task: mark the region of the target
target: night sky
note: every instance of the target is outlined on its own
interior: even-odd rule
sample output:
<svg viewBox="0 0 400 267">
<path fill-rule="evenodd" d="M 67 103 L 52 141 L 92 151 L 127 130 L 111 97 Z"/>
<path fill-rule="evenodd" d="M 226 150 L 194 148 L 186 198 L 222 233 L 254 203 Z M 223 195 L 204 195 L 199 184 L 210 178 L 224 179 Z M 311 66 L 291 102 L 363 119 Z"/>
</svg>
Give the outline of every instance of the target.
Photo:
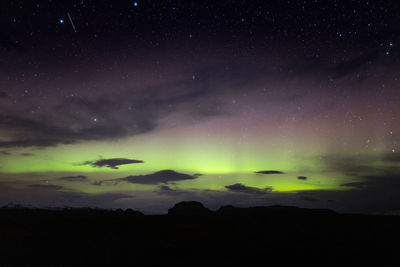
<svg viewBox="0 0 400 267">
<path fill-rule="evenodd" d="M 66 207 L 133 208 L 150 214 L 164 212 L 175 203 L 184 200 L 198 200 L 213 209 L 222 205 L 251 206 L 280 204 L 334 209 L 340 212 L 394 212 L 400 210 L 400 1 L 226 1 L 127 1 L 77 1 L 14 1 L 0 2 L 0 205 L 15 204 L 37 207 Z"/>
</svg>

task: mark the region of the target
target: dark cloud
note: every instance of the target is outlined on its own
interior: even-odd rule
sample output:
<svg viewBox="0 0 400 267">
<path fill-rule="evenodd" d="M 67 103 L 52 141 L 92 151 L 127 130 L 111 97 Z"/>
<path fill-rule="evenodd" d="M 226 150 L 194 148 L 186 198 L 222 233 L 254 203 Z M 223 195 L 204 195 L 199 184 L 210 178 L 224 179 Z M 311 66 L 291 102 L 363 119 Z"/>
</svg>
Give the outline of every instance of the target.
<svg viewBox="0 0 400 267">
<path fill-rule="evenodd" d="M 50 184 L 32 184 L 30 185 L 29 186 L 29 187 L 41 189 L 58 190 L 63 189 L 63 186 L 54 185 Z"/>
<path fill-rule="evenodd" d="M 307 180 L 308 178 L 304 176 L 298 176 L 297 179 L 302 180 Z"/>
<path fill-rule="evenodd" d="M 225 186 L 225 188 L 233 192 L 236 192 L 250 194 L 266 194 L 272 192 L 272 187 L 268 187 L 261 189 L 259 188 L 246 186 L 242 184 L 238 183 L 236 184 Z"/>
<path fill-rule="evenodd" d="M 0 91 L 0 98 L 7 98 L 8 96 L 8 94 L 6 92 Z"/>
<path fill-rule="evenodd" d="M 195 193 L 191 191 L 177 189 L 173 189 L 170 187 L 166 185 L 161 185 L 159 188 L 159 190 L 155 191 L 154 192 L 160 195 L 166 195 L 175 197 L 184 196 L 190 196 Z"/>
<path fill-rule="evenodd" d="M 9 129 L 15 131 L 14 138 L 13 140 L 0 142 L 0 147 L 28 147 L 35 146 L 39 147 L 54 146 L 58 144 L 72 144 L 80 141 L 89 140 L 97 140 L 113 138 L 119 138 L 131 134 L 139 134 L 153 129 L 153 126 L 146 124 L 134 124 L 136 128 L 141 128 L 136 131 L 130 131 L 124 127 L 123 123 L 119 124 L 114 121 L 107 122 L 107 124 L 97 125 L 83 126 L 77 130 L 72 129 L 65 125 L 59 126 L 48 121 L 41 120 L 41 121 L 9 115 L 0 115 L 0 128 Z"/>
<path fill-rule="evenodd" d="M 26 157 L 33 156 L 36 154 L 30 153 L 21 153 L 18 155 Z"/>
<path fill-rule="evenodd" d="M 400 153 L 392 153 L 384 155 L 382 160 L 387 163 L 400 163 Z"/>
<path fill-rule="evenodd" d="M 331 70 L 335 75 L 339 77 L 351 74 L 359 69 L 365 65 L 370 64 L 374 61 L 379 57 L 379 51 L 377 50 L 372 50 L 374 51 L 367 52 L 350 60 L 340 63 L 335 65 Z"/>
<path fill-rule="evenodd" d="M 54 146 L 60 144 L 70 144 L 90 140 L 114 139 L 148 133 L 160 127 L 160 119 L 178 112 L 191 119 L 181 123 L 198 121 L 214 116 L 220 116 L 230 114 L 225 102 L 220 96 L 226 94 L 226 90 L 237 90 L 252 82 L 254 77 L 244 77 L 240 75 L 245 67 L 241 63 L 237 62 L 227 71 L 223 62 L 203 63 L 187 71 L 187 78 L 169 81 L 155 82 L 142 88 L 135 87 L 117 90 L 118 94 L 108 94 L 108 91 L 90 98 L 82 94 L 72 94 L 62 98 L 54 98 L 48 106 L 43 105 L 34 118 L 29 117 L 30 112 L 8 113 L 4 112 L 0 117 L 0 127 L 13 131 L 13 139 L 0 142 L 0 147 L 41 147 Z M 258 73 L 256 70 L 249 73 Z"/>
<path fill-rule="evenodd" d="M 163 171 L 159 171 L 152 174 L 144 175 L 130 176 L 123 178 L 117 179 L 122 181 L 126 181 L 130 183 L 143 184 L 151 184 L 168 183 L 172 181 L 178 181 L 195 179 L 199 176 L 197 175 L 192 175 L 176 172 L 172 170 L 161 170 Z"/>
<path fill-rule="evenodd" d="M 21 139 L 10 141 L 4 141 L 0 142 L 0 147 L 12 148 L 13 147 L 30 147 L 34 146 L 38 147 L 49 146 L 54 146 L 59 143 L 56 141 L 58 140 L 54 140 L 39 138 L 31 139 L 25 140 Z M 63 144 L 67 144 L 69 143 L 65 143 Z"/>
<path fill-rule="evenodd" d="M 325 170 L 328 171 L 338 172 L 342 173 L 351 177 L 356 177 L 364 175 L 366 173 L 374 173 L 380 170 L 374 165 L 370 163 L 381 159 L 377 157 L 366 157 L 358 156 L 360 157 L 330 156 L 325 156 L 321 158 L 325 164 Z"/>
<path fill-rule="evenodd" d="M 348 187 L 364 188 L 367 184 L 366 182 L 351 182 L 347 183 L 341 184 L 341 186 Z"/>
<path fill-rule="evenodd" d="M 299 199 L 301 201 L 305 201 L 316 202 L 321 200 L 318 199 L 313 197 L 307 196 L 300 196 Z"/>
<path fill-rule="evenodd" d="M 321 200 L 315 196 L 316 194 L 312 191 L 300 191 L 296 194 L 299 196 L 298 200 L 302 201 L 313 202 L 317 202 Z"/>
<path fill-rule="evenodd" d="M 163 186 L 160 186 L 160 190 L 163 191 L 172 191 L 174 190 L 169 187 L 170 186 L 165 185 L 161 185 Z"/>
<path fill-rule="evenodd" d="M 69 97 L 55 107 L 55 112 L 63 114 L 63 117 L 68 120 L 74 119 L 81 129 L 86 130 L 77 137 L 83 140 L 87 140 L 86 135 L 91 134 L 96 134 L 98 139 L 115 138 L 130 135 L 134 135 L 146 133 L 154 130 L 157 126 L 156 122 L 159 115 L 157 107 L 145 101 L 149 98 L 144 95 L 136 95 L 131 92 L 121 92 L 119 96 L 114 95 L 105 97 L 98 97 L 95 99 L 89 99 L 81 97 Z M 92 121 L 95 116 L 98 120 L 97 123 L 88 128 L 86 122 Z M 76 110 L 86 116 L 76 117 Z M 96 128 L 104 128 L 101 132 L 97 132 Z M 91 133 L 91 129 L 96 130 Z"/>
<path fill-rule="evenodd" d="M 78 124 L 81 131 L 76 132 L 76 140 L 83 140 L 115 138 L 147 133 L 156 129 L 159 125 L 160 118 L 181 110 L 185 110 L 185 114 L 191 118 L 197 120 L 208 117 L 226 114 L 217 98 L 207 98 L 208 94 L 215 93 L 214 87 L 210 87 L 209 82 L 209 78 L 194 81 L 191 77 L 192 74 L 186 79 L 169 82 L 163 82 L 153 85 L 146 86 L 143 88 L 136 88 L 120 91 L 119 94 L 103 96 L 92 99 L 74 96 L 65 99 L 55 107 L 55 112 L 62 114 L 63 119 L 73 120 L 75 124 Z M 98 126 L 107 127 L 110 131 L 98 129 L 93 125 L 87 128 L 86 125 L 96 117 Z M 86 116 L 76 116 L 76 109 Z M 95 137 L 91 135 L 98 135 Z"/>
<path fill-rule="evenodd" d="M 384 192 L 385 190 L 389 191 L 400 188 L 400 171 L 396 172 L 398 173 L 385 173 L 374 175 L 368 175 L 361 177 L 365 180 L 361 181 L 365 183 L 365 189 L 381 190 Z"/>
<path fill-rule="evenodd" d="M 338 172 L 344 174 L 349 178 L 350 182 L 342 184 L 342 186 L 361 188 L 369 185 L 379 177 L 388 177 L 400 175 L 400 157 L 399 153 L 387 153 L 383 155 L 375 155 L 352 157 L 336 157 L 332 156 L 324 158 L 325 164 L 325 170 L 328 171 Z M 375 162 L 380 162 L 380 164 L 371 164 Z"/>
<path fill-rule="evenodd" d="M 257 171 L 254 173 L 261 174 L 267 174 L 265 175 L 272 174 L 284 174 L 284 172 L 273 170 L 267 170 L 263 171 Z"/>
<path fill-rule="evenodd" d="M 113 158 L 109 159 L 103 159 L 96 161 L 87 161 L 82 164 L 83 165 L 90 165 L 94 167 L 106 167 L 114 169 L 118 169 L 118 167 L 116 166 L 131 164 L 140 163 L 144 163 L 144 161 L 140 160 L 129 159 L 123 158 Z"/>
<path fill-rule="evenodd" d="M 328 199 L 338 200 L 343 205 L 347 205 L 351 206 L 353 210 L 370 211 L 391 207 L 396 208 L 400 208 L 400 197 L 398 197 L 398 188 L 400 188 L 400 169 L 397 164 L 399 157 L 393 153 L 378 156 L 340 157 L 329 157 L 325 158 L 327 171 L 332 171 L 339 172 L 347 175 L 350 181 L 340 185 L 348 189 L 340 192 L 333 191 L 329 192 L 318 193 Z M 370 164 L 377 161 L 382 164 Z M 339 209 L 340 207 L 335 208 Z"/>
<path fill-rule="evenodd" d="M 348 190 L 317 190 L 309 191 L 312 198 L 316 198 L 320 200 L 320 203 L 324 203 L 331 208 L 339 211 L 354 212 L 362 212 L 366 213 L 375 212 L 380 212 L 390 210 L 400 210 L 400 196 L 397 189 L 400 188 L 400 173 L 388 174 L 366 176 L 358 177 L 359 181 L 342 184 L 343 187 L 348 187 Z"/>
<path fill-rule="evenodd" d="M 0 147 L 29 147 L 33 146 L 40 147 L 54 146 L 60 144 L 72 144 L 82 141 L 112 139 L 147 133 L 156 129 L 161 118 L 180 110 L 185 110 L 184 114 L 195 120 L 225 114 L 218 99 L 207 100 L 206 96 L 212 92 L 206 85 L 208 83 L 199 81 L 195 83 L 191 78 L 187 80 L 170 84 L 164 83 L 151 87 L 138 90 L 130 90 L 122 91 L 118 95 L 102 96 L 92 99 L 74 96 L 67 97 L 54 106 L 49 107 L 49 111 L 39 119 L 28 118 L 23 115 L 17 116 L 5 113 L 0 116 L 0 128 L 8 129 L 13 131 L 13 139 L 0 142 Z M 58 114 L 57 120 L 53 117 Z M 97 118 L 94 124 L 93 118 Z"/>
<path fill-rule="evenodd" d="M 34 119 L 27 117 L 29 113 L 20 112 L 18 116 L 5 113 L 0 116 L 0 127 L 13 131 L 13 139 L 0 142 L 0 147 L 41 147 L 54 146 L 60 144 L 71 144 L 83 141 L 113 139 L 147 133 L 156 130 L 160 125 L 160 118 L 180 112 L 189 118 L 191 122 L 197 122 L 202 119 L 206 119 L 212 116 L 219 116 L 231 114 L 221 97 L 227 93 L 227 89 L 232 90 L 240 90 L 261 77 L 254 77 L 254 73 L 266 72 L 268 68 L 264 66 L 259 67 L 260 72 L 247 70 L 251 68 L 257 70 L 258 66 L 241 64 L 237 62 L 227 71 L 224 63 L 204 64 L 191 72 L 188 78 L 167 82 L 162 82 L 137 88 L 118 90 L 118 94 L 99 95 L 94 98 L 73 95 L 59 99 L 54 99 L 54 103 L 45 110 L 43 105 L 41 114 Z M 248 71 L 246 75 L 242 75 L 244 68 Z M 195 73 L 195 79 L 190 78 Z M 92 122 L 96 117 L 96 123 Z"/>
<path fill-rule="evenodd" d="M 14 140 L 0 142 L 0 147 L 23 147 L 36 146 L 40 147 L 49 146 L 53 146 L 59 144 L 71 144 L 81 140 L 95 140 L 103 138 L 119 137 L 120 133 L 116 127 L 94 126 L 74 131 L 71 129 L 59 126 L 49 124 L 43 121 L 39 121 L 15 116 L 0 115 L 0 128 L 10 129 L 15 131 Z"/>
<path fill-rule="evenodd" d="M 130 200 L 134 198 L 134 195 L 119 192 L 111 193 L 100 193 L 98 194 L 77 192 L 58 190 L 62 188 L 52 185 L 45 185 L 41 184 L 35 185 L 29 185 L 26 189 L 6 188 L 2 191 L 2 186 L 0 182 L 0 206 L 5 205 L 11 202 L 24 206 L 37 207 L 88 207 L 111 208 L 121 208 L 123 207 L 128 208 L 133 206 L 131 204 L 117 201 L 122 199 L 126 200 Z"/>
<path fill-rule="evenodd" d="M 299 60 L 297 59 L 282 67 L 282 73 L 280 74 L 281 78 L 286 79 L 288 74 L 292 76 L 306 74 L 317 71 L 325 67 L 325 62 L 320 58 L 310 57 L 306 57 Z"/>
<path fill-rule="evenodd" d="M 77 175 L 79 176 L 70 176 L 60 177 L 59 179 L 63 180 L 72 181 L 83 181 L 87 180 L 87 176 L 81 175 Z"/>
</svg>

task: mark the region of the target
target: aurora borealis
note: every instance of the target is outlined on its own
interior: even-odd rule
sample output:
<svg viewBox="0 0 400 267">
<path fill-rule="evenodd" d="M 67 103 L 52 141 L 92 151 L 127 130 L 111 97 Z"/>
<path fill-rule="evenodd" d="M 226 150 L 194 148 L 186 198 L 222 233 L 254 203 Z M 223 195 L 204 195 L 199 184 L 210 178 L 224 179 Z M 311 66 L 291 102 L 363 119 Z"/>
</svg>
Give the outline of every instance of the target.
<svg viewBox="0 0 400 267">
<path fill-rule="evenodd" d="M 6 1 L 0 4 L 2 10 L 0 40 L 0 205 L 11 203 L 34 206 L 94 206 L 108 208 L 134 208 L 149 213 L 161 212 L 180 200 L 197 200 L 212 208 L 227 204 L 246 206 L 281 204 L 359 212 L 384 212 L 400 210 L 400 127 L 399 4 L 391 1 L 223 1 Z"/>
</svg>

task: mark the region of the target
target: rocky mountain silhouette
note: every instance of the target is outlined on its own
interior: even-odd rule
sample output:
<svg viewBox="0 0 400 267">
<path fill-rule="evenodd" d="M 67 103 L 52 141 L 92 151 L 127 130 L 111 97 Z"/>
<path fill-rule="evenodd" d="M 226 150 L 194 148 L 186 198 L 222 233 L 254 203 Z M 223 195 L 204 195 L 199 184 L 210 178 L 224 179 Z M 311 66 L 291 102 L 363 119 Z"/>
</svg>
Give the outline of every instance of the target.
<svg viewBox="0 0 400 267">
<path fill-rule="evenodd" d="M 217 214 L 222 215 L 248 216 L 255 216 L 278 215 L 333 215 L 337 213 L 333 210 L 325 209 L 313 209 L 301 208 L 293 206 L 281 206 L 277 205 L 273 206 L 263 206 L 244 208 L 236 207 L 230 206 L 223 206 L 218 209 Z"/>
<path fill-rule="evenodd" d="M 214 212 L 204 206 L 202 203 L 194 201 L 183 201 L 185 202 L 180 202 L 174 205 L 174 207 L 170 208 L 168 211 L 168 215 L 174 215 L 187 216 L 200 215 L 204 216 L 205 215 L 210 215 L 214 213 Z"/>
</svg>

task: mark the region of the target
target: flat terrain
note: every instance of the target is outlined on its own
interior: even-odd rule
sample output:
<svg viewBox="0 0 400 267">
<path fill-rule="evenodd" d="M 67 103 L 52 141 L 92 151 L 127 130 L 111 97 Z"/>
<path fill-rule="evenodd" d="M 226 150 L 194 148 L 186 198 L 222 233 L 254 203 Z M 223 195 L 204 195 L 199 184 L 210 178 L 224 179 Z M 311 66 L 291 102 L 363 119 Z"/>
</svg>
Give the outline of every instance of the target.
<svg viewBox="0 0 400 267">
<path fill-rule="evenodd" d="M 314 264 L 321 266 L 337 266 L 346 263 L 358 263 L 370 266 L 397 266 L 400 240 L 400 217 L 391 216 L 343 215 L 282 215 L 260 216 L 224 216 L 220 215 L 200 216 L 172 216 L 168 215 L 150 216 L 137 216 L 124 213 L 108 212 L 34 211 L 1 210 L 0 215 L 0 266 L 80 266 L 103 265 L 124 266 L 129 265 L 144 266 L 148 265 L 163 266 L 170 264 L 189 266 L 210 266 L 224 264 L 243 266 L 276 266 L 289 264 L 294 267 L 301 263 Z"/>
</svg>

